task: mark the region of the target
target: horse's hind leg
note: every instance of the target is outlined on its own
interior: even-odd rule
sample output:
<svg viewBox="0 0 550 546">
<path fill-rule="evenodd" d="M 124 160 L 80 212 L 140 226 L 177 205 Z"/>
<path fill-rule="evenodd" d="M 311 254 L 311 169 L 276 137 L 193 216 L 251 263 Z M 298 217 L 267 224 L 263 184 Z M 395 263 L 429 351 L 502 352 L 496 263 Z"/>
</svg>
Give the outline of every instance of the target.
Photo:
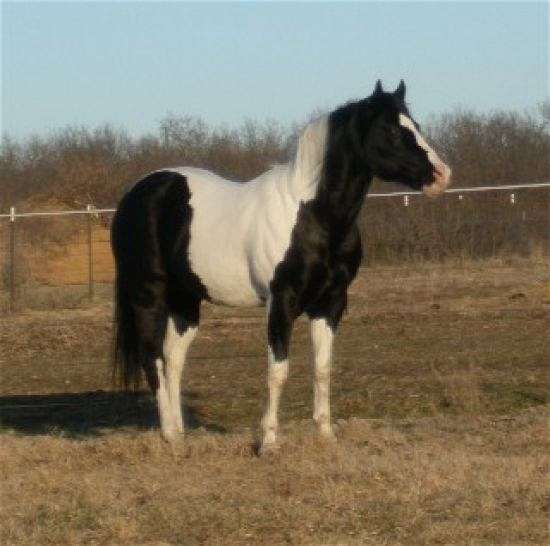
<svg viewBox="0 0 550 546">
<path fill-rule="evenodd" d="M 181 395 L 181 383 L 187 352 L 197 332 L 199 322 L 200 298 L 195 297 L 172 286 L 167 298 L 168 311 L 162 346 L 162 366 L 158 366 L 159 380 L 158 402 L 161 415 L 162 436 L 170 442 L 180 433 L 184 433 L 184 422 L 182 414 Z M 166 420 L 162 419 L 163 406 L 166 405 Z"/>
<path fill-rule="evenodd" d="M 170 425 L 163 435 L 166 439 L 170 440 L 174 438 L 176 434 L 184 432 L 184 422 L 182 414 L 181 395 L 181 380 L 188 350 L 197 332 L 198 322 L 193 322 L 181 315 L 171 314 L 168 318 L 163 348 L 165 367 L 166 390 L 171 420 Z"/>
<path fill-rule="evenodd" d="M 165 305 L 158 300 L 156 305 L 142 306 L 137 304 L 134 309 L 136 323 L 136 329 L 138 333 L 139 352 L 142 356 L 143 367 L 149 387 L 156 396 L 161 430 L 161 435 L 169 441 L 174 435 L 174 418 L 169 396 L 167 374 L 167 361 L 164 354 L 164 348 L 167 332 L 169 328 L 169 316 Z"/>
<path fill-rule="evenodd" d="M 155 360 L 155 367 L 157 382 L 156 396 L 161 430 L 161 434 L 165 440 L 170 441 L 173 437 L 173 418 L 167 388 L 166 375 L 165 371 L 166 367 L 164 359 L 158 356 Z"/>
</svg>

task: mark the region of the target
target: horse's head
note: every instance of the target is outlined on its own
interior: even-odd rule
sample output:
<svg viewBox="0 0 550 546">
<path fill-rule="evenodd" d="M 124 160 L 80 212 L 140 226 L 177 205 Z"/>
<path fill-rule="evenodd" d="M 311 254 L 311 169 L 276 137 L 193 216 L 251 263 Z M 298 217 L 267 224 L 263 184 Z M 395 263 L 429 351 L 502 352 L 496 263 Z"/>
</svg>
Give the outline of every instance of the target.
<svg viewBox="0 0 550 546">
<path fill-rule="evenodd" d="M 384 180 L 398 181 L 416 190 L 422 190 L 427 196 L 435 196 L 443 192 L 450 185 L 451 170 L 441 159 L 421 135 L 419 126 L 409 114 L 405 101 L 405 85 L 403 79 L 394 93 L 385 93 L 379 80 L 377 83 L 374 92 L 368 99 L 357 103 L 359 110 L 363 109 L 368 112 L 369 121 L 363 144 L 366 161 L 373 174 Z"/>
</svg>

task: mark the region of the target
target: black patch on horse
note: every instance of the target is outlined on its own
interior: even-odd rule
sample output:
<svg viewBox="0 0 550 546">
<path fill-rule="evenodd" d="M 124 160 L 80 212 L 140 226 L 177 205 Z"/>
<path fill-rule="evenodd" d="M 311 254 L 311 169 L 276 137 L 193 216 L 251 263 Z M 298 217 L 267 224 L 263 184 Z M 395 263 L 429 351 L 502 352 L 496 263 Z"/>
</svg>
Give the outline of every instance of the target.
<svg viewBox="0 0 550 546">
<path fill-rule="evenodd" d="M 120 378 L 125 387 L 139 385 L 142 367 L 152 389 L 156 390 L 159 381 L 154 366 L 155 359 L 162 356 L 162 347 L 168 316 L 172 316 L 179 333 L 183 333 L 188 327 L 198 325 L 200 302 L 209 296 L 199 277 L 191 269 L 188 257 L 191 224 L 193 212 L 189 204 L 190 192 L 185 176 L 169 171 L 159 171 L 149 175 L 136 184 L 122 199 L 113 220 L 111 235 L 112 247 L 116 263 L 115 300 L 116 305 L 115 360 Z"/>
<path fill-rule="evenodd" d="M 385 93 L 378 84 L 372 97 L 344 105 L 331 113 L 328 119 L 327 138 L 321 178 L 314 199 L 301 204 L 289 247 L 282 261 L 277 266 L 270 288 L 272 294 L 268 335 L 269 342 L 276 360 L 283 360 L 287 358 L 293 320 L 305 311 L 310 318 L 325 318 L 334 331 L 347 305 L 347 288 L 355 277 L 362 258 L 362 248 L 359 230 L 356 223 L 373 175 L 402 182 L 415 189 L 433 180 L 433 171 L 425 151 L 419 148 L 412 133 L 399 124 L 399 114 L 410 116 L 404 101 L 405 88 L 403 83 L 395 93 Z"/>
</svg>

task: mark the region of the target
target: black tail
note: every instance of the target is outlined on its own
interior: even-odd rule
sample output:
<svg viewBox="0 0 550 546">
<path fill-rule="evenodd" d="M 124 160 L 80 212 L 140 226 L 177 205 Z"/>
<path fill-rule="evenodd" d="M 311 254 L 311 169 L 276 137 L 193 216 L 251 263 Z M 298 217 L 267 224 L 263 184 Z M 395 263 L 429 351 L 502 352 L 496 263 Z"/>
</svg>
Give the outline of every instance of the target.
<svg viewBox="0 0 550 546">
<path fill-rule="evenodd" d="M 175 277 L 175 267 L 180 272 L 185 270 L 191 213 L 189 205 L 189 193 L 186 178 L 176 173 L 164 171 L 150 175 L 139 182 L 124 196 L 113 219 L 111 240 L 116 269 L 115 294 L 115 318 L 113 376 L 117 383 L 127 389 L 139 387 L 143 371 L 152 390 L 158 388 L 155 360 L 162 356 L 162 347 L 169 310 L 169 300 L 176 289 L 173 287 L 183 280 Z"/>
<path fill-rule="evenodd" d="M 113 380 L 115 384 L 122 386 L 127 390 L 131 388 L 137 389 L 140 385 L 142 372 L 145 363 L 152 355 L 142 354 L 142 349 L 138 346 L 139 334 L 134 311 L 131 302 L 131 298 L 124 286 L 124 276 L 117 272 L 115 283 L 114 337 L 113 362 Z"/>
</svg>

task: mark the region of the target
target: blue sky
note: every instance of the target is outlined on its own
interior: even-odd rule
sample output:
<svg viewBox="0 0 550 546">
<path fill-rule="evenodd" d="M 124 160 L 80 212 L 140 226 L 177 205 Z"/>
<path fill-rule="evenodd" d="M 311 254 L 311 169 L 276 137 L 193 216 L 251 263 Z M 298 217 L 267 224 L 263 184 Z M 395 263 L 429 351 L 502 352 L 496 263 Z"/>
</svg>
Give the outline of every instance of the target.
<svg viewBox="0 0 550 546">
<path fill-rule="evenodd" d="M 214 124 L 238 125 L 246 119 L 274 119 L 284 124 L 304 120 L 314 109 L 329 109 L 347 100 L 370 94 L 377 77 L 392 89 L 402 76 L 407 82 L 412 111 L 420 121 L 458 106 L 484 111 L 500 108 L 523 110 L 534 107 L 548 96 L 548 3 L 517 2 L 437 2 L 292 3 L 74 2 L 60 3 L 2 2 L 2 132 L 20 139 L 74 124 L 92 126 L 108 122 L 135 135 L 157 131 L 159 121 L 168 113 L 197 115 Z"/>
</svg>

